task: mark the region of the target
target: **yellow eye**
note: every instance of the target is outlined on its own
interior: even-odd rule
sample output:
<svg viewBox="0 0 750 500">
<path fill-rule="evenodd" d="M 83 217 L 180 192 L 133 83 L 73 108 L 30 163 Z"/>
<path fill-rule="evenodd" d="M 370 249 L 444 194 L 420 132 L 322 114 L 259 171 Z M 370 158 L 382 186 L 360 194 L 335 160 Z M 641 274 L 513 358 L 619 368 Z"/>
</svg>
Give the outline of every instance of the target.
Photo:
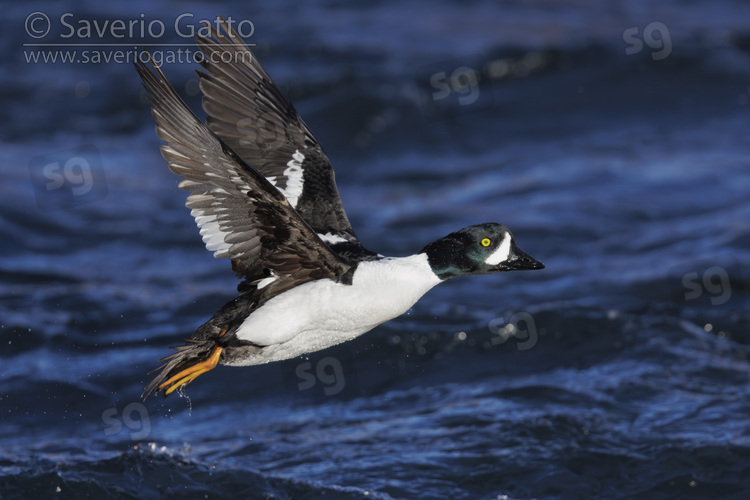
<svg viewBox="0 0 750 500">
<path fill-rule="evenodd" d="M 481 242 L 482 246 L 486 247 L 490 246 L 491 242 L 492 241 L 488 238 L 485 238 L 481 240 Z"/>
</svg>

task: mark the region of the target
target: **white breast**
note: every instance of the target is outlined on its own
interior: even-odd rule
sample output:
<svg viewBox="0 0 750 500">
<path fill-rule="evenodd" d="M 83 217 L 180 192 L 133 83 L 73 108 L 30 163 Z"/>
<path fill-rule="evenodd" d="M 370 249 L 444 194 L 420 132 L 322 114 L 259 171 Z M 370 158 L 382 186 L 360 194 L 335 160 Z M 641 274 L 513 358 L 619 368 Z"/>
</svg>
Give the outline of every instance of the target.
<svg viewBox="0 0 750 500">
<path fill-rule="evenodd" d="M 270 300 L 246 319 L 235 334 L 240 338 L 265 347 L 257 359 L 240 360 L 237 364 L 250 365 L 280 360 L 323 349 L 356 337 L 380 324 L 404 313 L 426 292 L 441 281 L 431 270 L 425 254 L 401 258 L 389 258 L 377 261 L 360 263 L 354 274 L 352 285 L 345 285 L 326 279 L 303 284 Z"/>
</svg>

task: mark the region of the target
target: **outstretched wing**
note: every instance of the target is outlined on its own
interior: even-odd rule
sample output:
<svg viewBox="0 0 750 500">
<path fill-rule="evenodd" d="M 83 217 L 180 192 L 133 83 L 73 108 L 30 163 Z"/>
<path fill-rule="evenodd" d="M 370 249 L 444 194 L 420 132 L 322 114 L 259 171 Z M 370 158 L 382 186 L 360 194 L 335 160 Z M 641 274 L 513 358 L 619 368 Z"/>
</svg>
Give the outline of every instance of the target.
<svg viewBox="0 0 750 500">
<path fill-rule="evenodd" d="M 231 259 L 233 270 L 257 288 L 259 300 L 267 299 L 301 283 L 322 278 L 336 278 L 342 276 L 351 266 L 331 251 L 292 207 L 288 199 L 257 171 L 238 156 L 197 118 L 177 94 L 160 70 L 151 61 L 151 68 L 139 61 L 136 66 L 150 99 L 158 136 L 167 143 L 160 148 L 172 171 L 185 179 L 178 186 L 189 193 L 186 204 L 197 223 L 207 248 L 217 257 Z"/>
<path fill-rule="evenodd" d="M 361 246 L 352 229 L 339 197 L 331 164 L 318 142 L 290 103 L 281 93 L 247 46 L 222 17 L 220 31 L 214 25 L 206 24 L 211 33 L 210 39 L 200 35 L 195 38 L 204 56 L 202 62 L 205 72 L 198 72 L 203 99 L 202 104 L 208 116 L 207 121 L 209 128 L 236 152 L 239 156 L 263 175 L 282 192 L 304 220 L 329 244 L 349 243 L 341 247 Z"/>
</svg>

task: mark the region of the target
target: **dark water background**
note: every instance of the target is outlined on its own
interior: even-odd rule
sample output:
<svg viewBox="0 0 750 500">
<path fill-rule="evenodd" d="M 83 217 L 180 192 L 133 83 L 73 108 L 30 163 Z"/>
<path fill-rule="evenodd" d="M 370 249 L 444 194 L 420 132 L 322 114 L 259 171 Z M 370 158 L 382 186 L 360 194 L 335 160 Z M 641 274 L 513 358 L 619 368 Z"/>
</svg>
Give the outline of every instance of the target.
<svg viewBox="0 0 750 500">
<path fill-rule="evenodd" d="M 750 4 L 742 0 L 593 2 L 540 0 L 524 2 L 371 2 L 358 9 L 334 1 L 303 6 L 293 2 L 160 3 L 133 1 L 109 8 L 88 1 L 5 3 L 3 16 L 0 112 L 0 498 L 379 498 L 383 499 L 608 498 L 747 498 L 750 493 L 750 297 Z M 35 10 L 48 14 L 54 27 L 42 41 L 61 43 L 59 15 L 73 12 L 70 20 L 161 19 L 168 28 L 181 13 L 212 20 L 219 14 L 253 21 L 256 52 L 324 145 L 337 171 L 338 187 L 355 229 L 366 246 L 388 255 L 408 255 L 435 238 L 470 224 L 496 219 L 512 228 L 521 247 L 548 265 L 543 272 L 471 277 L 433 289 L 410 313 L 346 344 L 300 359 L 260 367 L 215 369 L 189 387 L 185 396 L 141 401 L 140 394 L 158 360 L 233 296 L 236 283 L 226 261 L 213 259 L 203 246 L 174 177 L 167 170 L 137 76 L 129 63 L 26 63 L 34 39 L 24 31 L 24 21 Z M 192 64 L 165 64 L 165 72 L 194 109 L 200 110 Z M 170 32 L 157 42 L 186 42 Z M 76 35 L 65 42 L 93 42 Z"/>
</svg>

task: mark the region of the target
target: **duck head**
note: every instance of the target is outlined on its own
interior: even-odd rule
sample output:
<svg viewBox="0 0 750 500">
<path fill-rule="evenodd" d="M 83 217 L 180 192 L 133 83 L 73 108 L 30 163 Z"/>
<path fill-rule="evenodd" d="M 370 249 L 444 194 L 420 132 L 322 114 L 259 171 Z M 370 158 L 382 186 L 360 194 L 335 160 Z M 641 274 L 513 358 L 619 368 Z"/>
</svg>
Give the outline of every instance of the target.
<svg viewBox="0 0 750 500">
<path fill-rule="evenodd" d="M 521 250 L 516 244 L 512 234 L 506 226 L 498 223 L 485 223 L 467 227 L 439 239 L 427 245 L 420 253 L 425 253 L 433 272 L 443 280 L 465 275 L 486 274 L 505 271 L 544 269 L 544 265 Z"/>
</svg>

